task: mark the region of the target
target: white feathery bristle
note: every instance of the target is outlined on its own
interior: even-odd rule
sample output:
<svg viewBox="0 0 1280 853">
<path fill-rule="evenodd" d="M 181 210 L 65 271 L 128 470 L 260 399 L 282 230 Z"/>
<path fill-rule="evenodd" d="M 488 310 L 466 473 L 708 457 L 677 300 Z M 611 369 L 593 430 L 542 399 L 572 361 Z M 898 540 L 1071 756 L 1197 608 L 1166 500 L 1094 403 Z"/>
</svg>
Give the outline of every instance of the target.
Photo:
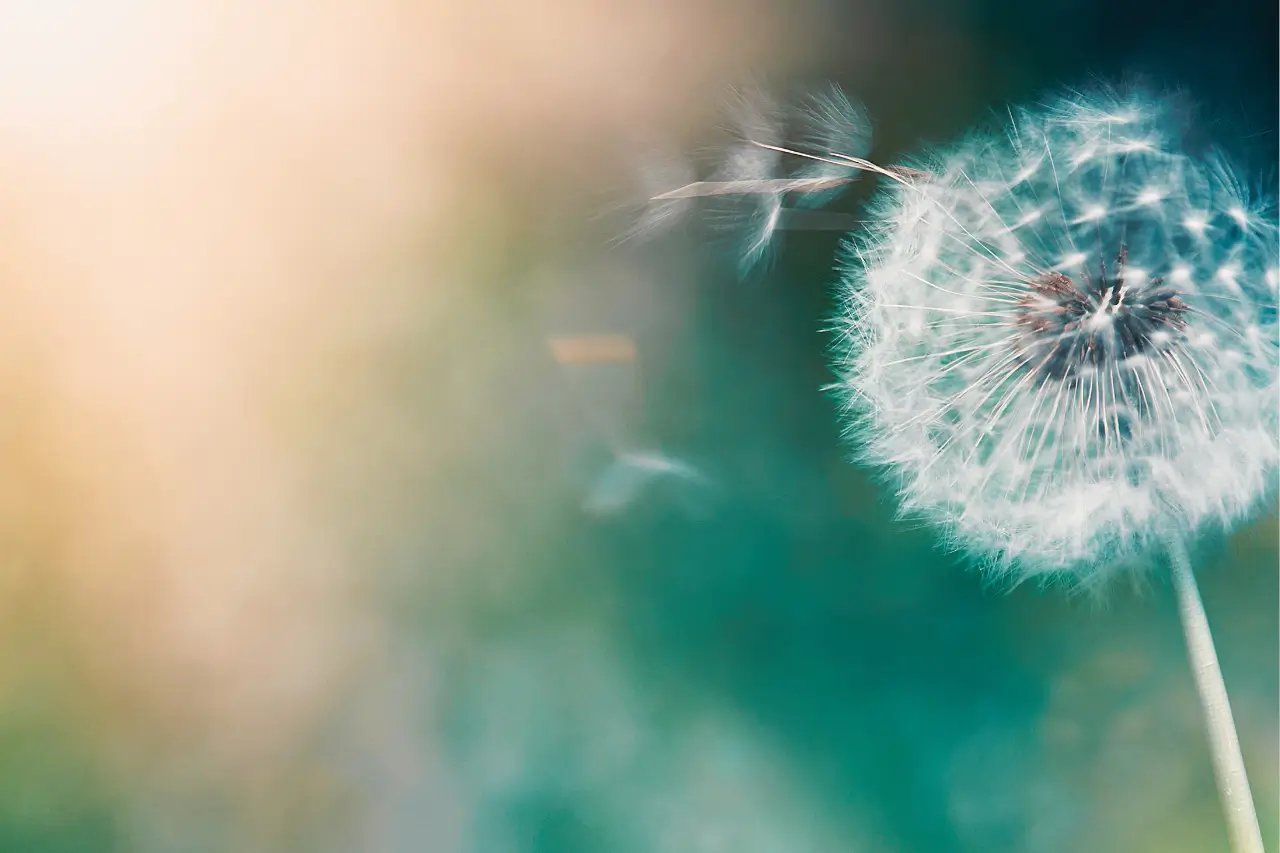
<svg viewBox="0 0 1280 853">
<path fill-rule="evenodd" d="M 639 158 L 636 171 L 640 209 L 631 225 L 619 238 L 619 242 L 656 238 L 678 224 L 691 211 L 694 197 L 668 193 L 674 188 L 686 187 L 696 183 L 696 176 L 690 163 L 684 158 L 649 149 Z"/>
<path fill-rule="evenodd" d="M 849 166 L 837 161 L 865 158 L 871 149 L 873 126 L 863 105 L 854 102 L 837 86 L 833 84 L 805 99 L 796 113 L 796 147 L 800 152 L 824 159 L 802 159 L 796 172 L 798 178 L 819 180 L 851 176 Z M 846 185 L 842 184 L 827 190 L 798 194 L 795 203 L 806 206 L 817 206 L 830 202 Z M 853 172 L 852 177 L 857 177 L 858 172 Z"/>
<path fill-rule="evenodd" d="M 778 106 L 762 92 L 751 92 L 740 97 L 733 110 L 736 138 L 709 182 L 717 184 L 767 187 L 783 177 L 780 152 L 755 143 L 780 145 L 783 131 Z M 782 218 L 783 191 L 767 189 L 763 191 L 749 191 L 728 195 L 714 194 L 708 200 L 707 217 L 712 226 L 730 238 L 741 272 L 745 274 L 770 259 Z"/>
</svg>

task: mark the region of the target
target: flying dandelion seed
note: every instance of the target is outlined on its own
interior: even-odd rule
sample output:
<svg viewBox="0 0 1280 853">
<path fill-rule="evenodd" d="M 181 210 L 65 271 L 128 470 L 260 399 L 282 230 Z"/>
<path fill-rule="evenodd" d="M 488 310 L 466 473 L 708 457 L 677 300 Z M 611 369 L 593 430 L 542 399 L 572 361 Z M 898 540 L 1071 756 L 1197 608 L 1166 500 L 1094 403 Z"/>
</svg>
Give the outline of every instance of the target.
<svg viewBox="0 0 1280 853">
<path fill-rule="evenodd" d="M 1193 156 L 1182 143 L 1173 105 L 1156 97 L 1105 94 L 1068 96 L 1034 110 L 1011 111 L 1006 135 L 975 135 L 954 148 L 904 166 L 881 167 L 841 150 L 833 137 L 829 151 L 783 147 L 771 136 L 752 140 L 758 148 L 823 164 L 821 178 L 834 179 L 840 169 L 875 172 L 892 182 L 871 207 L 869 227 L 846 241 L 836 385 L 860 460 L 878 466 L 897 485 L 902 512 L 938 524 L 954 548 L 978 557 L 992 575 L 1016 582 L 1038 576 L 1092 587 L 1152 552 L 1167 552 L 1233 846 L 1249 853 L 1263 849 L 1230 707 L 1184 543 L 1208 529 L 1228 530 L 1250 518 L 1274 497 L 1280 449 L 1280 341 L 1277 334 L 1278 230 L 1273 206 L 1249 190 L 1223 155 Z M 847 100 L 832 99 L 840 116 L 860 114 Z"/>
<path fill-rule="evenodd" d="M 702 509 L 697 499 L 704 498 L 709 482 L 701 472 L 685 462 L 654 451 L 616 452 L 611 461 L 596 478 L 583 502 L 583 510 L 594 516 L 613 515 L 633 505 L 644 492 L 660 482 L 669 482 L 683 488 L 671 494 L 681 499 L 681 504 L 689 513 L 697 513 Z"/>
<path fill-rule="evenodd" d="M 762 140 L 776 145 L 781 143 L 780 107 L 761 93 L 741 96 L 733 111 L 735 128 L 741 139 L 723 155 L 721 166 L 712 177 L 712 183 L 724 187 L 752 187 L 765 190 L 729 194 L 717 192 L 707 196 L 706 216 L 713 228 L 731 239 L 741 275 L 770 262 L 783 215 L 783 201 L 788 188 L 786 183 L 779 185 L 774 177 L 781 173 L 781 154 L 774 148 L 752 144 L 751 140 Z"/>
<path fill-rule="evenodd" d="M 623 239 L 660 234 L 686 215 L 696 200 L 704 200 L 707 220 L 720 238 L 728 238 L 741 276 L 767 265 L 777 247 L 780 233 L 791 230 L 848 230 L 858 224 L 846 215 L 812 210 L 833 200 L 861 175 L 855 167 L 870 147 L 871 125 L 864 109 L 834 86 L 806 98 L 798 109 L 786 111 L 760 91 L 739 94 L 732 108 L 734 143 L 718 155 L 719 166 L 704 180 L 694 179 L 690 166 L 668 157 L 644 170 L 646 188 L 654 181 L 682 176 L 649 193 L 645 205 Z M 800 154 L 799 165 L 788 174 L 783 163 L 783 155 Z"/>
</svg>

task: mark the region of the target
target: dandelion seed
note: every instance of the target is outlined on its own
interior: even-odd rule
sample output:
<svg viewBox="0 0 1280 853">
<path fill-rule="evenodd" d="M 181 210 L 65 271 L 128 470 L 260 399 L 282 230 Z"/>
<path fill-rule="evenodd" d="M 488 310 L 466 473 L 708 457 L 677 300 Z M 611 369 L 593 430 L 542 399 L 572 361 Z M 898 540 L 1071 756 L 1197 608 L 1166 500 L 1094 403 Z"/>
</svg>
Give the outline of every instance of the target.
<svg viewBox="0 0 1280 853">
<path fill-rule="evenodd" d="M 700 490 L 708 486 L 709 482 L 702 473 L 687 463 L 656 452 L 631 451 L 617 453 L 595 480 L 583 502 L 584 511 L 597 516 L 613 515 L 629 507 L 639 499 L 642 493 L 658 482 L 665 480 Z"/>
<path fill-rule="evenodd" d="M 705 180 L 672 181 L 650 194 L 648 204 L 632 232 L 653 231 L 677 220 L 695 199 L 707 200 L 707 220 L 721 235 L 729 237 L 742 275 L 767 263 L 777 246 L 779 233 L 788 230 L 848 230 L 853 225 L 847 216 L 824 214 L 811 209 L 829 202 L 871 166 L 861 159 L 870 146 L 870 123 L 863 108 L 834 86 L 809 98 L 789 116 L 761 92 L 753 92 L 740 96 L 733 110 L 735 141 L 722 155 L 719 168 Z"/>
<path fill-rule="evenodd" d="M 653 239 L 670 230 L 690 213 L 694 196 L 671 188 L 686 188 L 697 183 L 691 165 L 682 158 L 649 147 L 636 156 L 638 164 L 635 176 L 639 186 L 635 191 L 640 199 L 630 198 L 621 206 L 631 213 L 633 220 L 625 231 L 617 239 L 618 243 Z"/>
<path fill-rule="evenodd" d="M 774 145 L 780 143 L 783 130 L 777 105 L 762 93 L 754 92 L 740 98 L 734 109 L 734 125 L 738 138 L 723 158 L 723 162 L 711 179 L 713 185 L 728 186 L 756 183 L 769 187 L 766 191 L 743 193 L 710 193 L 707 218 L 715 228 L 731 239 L 741 272 L 745 274 L 768 259 L 775 244 L 786 185 L 779 183 L 781 154 L 775 148 L 752 144 L 754 139 Z"/>
</svg>

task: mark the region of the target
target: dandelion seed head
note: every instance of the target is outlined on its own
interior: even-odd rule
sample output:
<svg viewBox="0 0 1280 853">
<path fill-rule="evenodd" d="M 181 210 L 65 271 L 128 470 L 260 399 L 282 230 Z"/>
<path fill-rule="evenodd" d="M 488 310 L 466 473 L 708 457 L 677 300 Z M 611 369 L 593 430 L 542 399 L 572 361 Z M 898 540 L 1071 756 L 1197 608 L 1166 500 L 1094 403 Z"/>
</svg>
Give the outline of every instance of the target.
<svg viewBox="0 0 1280 853">
<path fill-rule="evenodd" d="M 1249 193 L 1223 156 L 1198 159 L 1180 148 L 1178 122 L 1156 97 L 1076 96 L 1033 110 L 1014 111 L 1006 135 L 976 136 L 934 159 L 929 178 L 883 190 L 870 229 L 850 241 L 845 278 L 840 388 L 862 459 L 880 466 L 898 484 L 902 509 L 941 524 L 955 546 L 981 556 L 993 570 L 1021 578 L 1045 573 L 1089 584 L 1153 546 L 1162 533 L 1234 526 L 1273 494 L 1280 449 L 1277 313 L 1277 225 L 1271 208 Z"/>
</svg>

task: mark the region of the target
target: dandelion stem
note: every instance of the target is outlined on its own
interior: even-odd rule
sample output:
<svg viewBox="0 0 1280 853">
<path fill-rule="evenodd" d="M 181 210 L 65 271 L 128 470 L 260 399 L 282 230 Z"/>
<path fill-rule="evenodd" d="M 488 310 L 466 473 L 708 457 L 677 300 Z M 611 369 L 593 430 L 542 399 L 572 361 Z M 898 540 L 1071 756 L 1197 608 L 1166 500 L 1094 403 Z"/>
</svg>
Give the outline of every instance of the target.
<svg viewBox="0 0 1280 853">
<path fill-rule="evenodd" d="M 1177 536 L 1168 536 L 1166 540 L 1180 615 L 1192 671 L 1199 695 L 1211 749 L 1211 757 L 1227 821 L 1233 852 L 1238 853 L 1264 853 L 1257 817 L 1225 685 L 1203 605 L 1184 544 Z"/>
</svg>

